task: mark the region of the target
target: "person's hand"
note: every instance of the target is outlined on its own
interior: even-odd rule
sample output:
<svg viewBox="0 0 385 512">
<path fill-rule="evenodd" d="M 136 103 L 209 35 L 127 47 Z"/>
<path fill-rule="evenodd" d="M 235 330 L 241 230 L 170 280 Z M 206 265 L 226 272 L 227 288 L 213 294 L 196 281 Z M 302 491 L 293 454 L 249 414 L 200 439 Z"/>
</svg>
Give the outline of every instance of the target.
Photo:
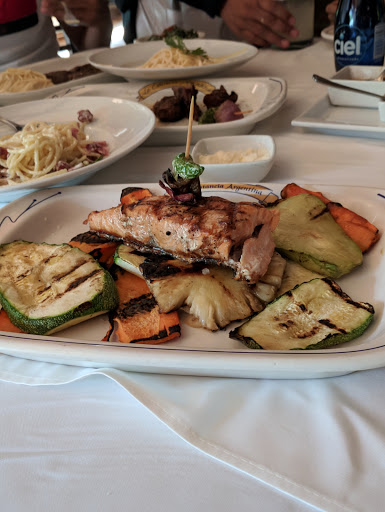
<svg viewBox="0 0 385 512">
<path fill-rule="evenodd" d="M 338 4 L 338 0 L 334 0 L 326 6 L 325 10 L 328 16 L 328 18 L 331 24 L 335 24 L 337 6 Z"/>
<path fill-rule="evenodd" d="M 110 17 L 108 6 L 108 0 L 66 0 L 66 4 L 68 8 L 79 21 L 82 24 L 88 27 L 98 25 L 105 20 L 106 16 Z M 56 17 L 61 22 L 63 22 L 65 17 L 65 10 L 63 4 L 60 0 L 41 0 L 41 5 L 40 9 L 43 14 Z"/>
<path fill-rule="evenodd" d="M 289 47 L 290 43 L 285 37 L 295 38 L 300 34 L 295 27 L 296 20 L 287 9 L 283 6 L 281 2 L 273 0 L 227 0 L 224 5 L 220 13 L 223 20 L 233 33 L 240 38 L 250 43 L 261 47 L 273 44 L 280 47 L 285 48 Z"/>
<path fill-rule="evenodd" d="M 77 26 L 71 26 L 65 23 L 65 11 L 63 4 L 60 0 L 41 0 L 41 4 L 40 9 L 43 14 L 56 17 L 70 39 L 74 47 L 79 51 L 99 47 L 109 46 L 112 29 L 112 24 L 108 0 L 66 0 L 66 4 L 68 8 L 81 25 Z"/>
</svg>

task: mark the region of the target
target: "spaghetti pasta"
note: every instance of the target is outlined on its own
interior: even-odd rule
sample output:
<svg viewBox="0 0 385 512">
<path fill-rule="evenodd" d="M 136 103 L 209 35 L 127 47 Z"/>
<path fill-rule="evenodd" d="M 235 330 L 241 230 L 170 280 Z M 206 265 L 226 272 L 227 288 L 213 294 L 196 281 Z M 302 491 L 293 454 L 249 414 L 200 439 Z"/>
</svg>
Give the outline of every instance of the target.
<svg viewBox="0 0 385 512">
<path fill-rule="evenodd" d="M 160 50 L 156 53 L 140 67 L 145 69 L 166 68 L 178 68 L 196 66 L 203 66 L 224 61 L 224 58 L 216 58 L 192 54 L 188 54 L 179 49 L 171 47 L 168 47 Z"/>
<path fill-rule="evenodd" d="M 44 74 L 37 71 L 21 68 L 9 68 L 0 73 L 0 93 L 6 93 L 25 92 L 45 88 L 54 85 L 52 80 L 48 79 Z"/>
<path fill-rule="evenodd" d="M 86 122 L 76 122 L 57 124 L 49 124 L 38 121 L 32 121 L 16 134 L 0 138 L 0 173 L 3 185 L 12 185 L 44 177 L 48 175 L 52 176 L 65 173 L 74 169 L 94 162 L 109 154 L 107 143 L 89 141 L 84 131 Z M 89 113 L 92 120 L 92 114 L 87 111 L 79 111 L 79 119 L 82 112 Z"/>
</svg>

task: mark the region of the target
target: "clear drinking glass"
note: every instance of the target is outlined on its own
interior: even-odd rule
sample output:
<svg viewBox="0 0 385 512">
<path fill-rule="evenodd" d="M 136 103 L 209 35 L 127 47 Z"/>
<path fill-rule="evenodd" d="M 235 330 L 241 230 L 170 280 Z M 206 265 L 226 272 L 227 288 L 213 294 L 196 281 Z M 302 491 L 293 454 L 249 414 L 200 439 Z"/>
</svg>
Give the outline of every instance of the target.
<svg viewBox="0 0 385 512">
<path fill-rule="evenodd" d="M 296 27 L 300 33 L 296 38 L 292 38 L 282 35 L 284 37 L 290 41 L 290 45 L 288 49 L 297 49 L 305 47 L 312 43 L 314 35 L 314 22 L 315 0 L 276 0 L 281 2 L 286 8 L 296 19 Z"/>
</svg>

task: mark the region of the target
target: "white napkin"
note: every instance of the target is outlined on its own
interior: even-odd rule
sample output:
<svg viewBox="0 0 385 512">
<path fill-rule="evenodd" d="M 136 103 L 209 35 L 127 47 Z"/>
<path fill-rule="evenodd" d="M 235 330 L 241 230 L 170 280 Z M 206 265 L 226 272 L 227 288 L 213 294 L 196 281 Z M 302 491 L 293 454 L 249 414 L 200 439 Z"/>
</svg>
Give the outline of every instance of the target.
<svg viewBox="0 0 385 512">
<path fill-rule="evenodd" d="M 95 374 L 102 374 L 116 381 L 187 442 L 218 459 L 247 473 L 272 486 L 309 504 L 329 511 L 380 510 L 384 496 L 383 483 L 385 475 L 384 455 L 385 410 L 382 406 L 383 397 L 382 388 L 385 369 L 368 371 L 330 379 L 308 380 L 260 380 L 158 375 L 131 373 L 110 369 L 83 368 L 29 361 L 0 355 L 0 379 L 10 382 L 33 385 L 63 384 Z"/>
</svg>

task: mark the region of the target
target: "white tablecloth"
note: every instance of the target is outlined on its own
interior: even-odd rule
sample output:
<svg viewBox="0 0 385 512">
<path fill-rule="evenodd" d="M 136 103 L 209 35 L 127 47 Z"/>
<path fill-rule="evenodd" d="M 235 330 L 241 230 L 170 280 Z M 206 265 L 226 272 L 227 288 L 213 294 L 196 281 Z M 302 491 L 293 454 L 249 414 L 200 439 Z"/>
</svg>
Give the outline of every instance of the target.
<svg viewBox="0 0 385 512">
<path fill-rule="evenodd" d="M 1 507 L 4 511 L 72 510 L 189 511 L 203 510 L 224 512 L 237 510 L 290 511 L 381 511 L 385 498 L 385 415 L 382 392 L 385 369 L 372 370 L 335 378 L 306 380 L 259 380 L 136 374 L 106 368 L 95 370 L 28 361 L 0 354 L 0 405 L 2 412 L 0 435 L 0 485 Z M 253 61 L 236 70 L 237 75 L 280 76 L 288 81 L 288 98 L 283 108 L 273 116 L 257 125 L 255 133 L 274 135 L 277 147 L 277 161 L 265 181 L 361 185 L 385 188 L 383 141 L 306 133 L 291 127 L 290 122 L 327 92 L 310 78 L 313 73 L 330 76 L 334 73 L 332 47 L 327 41 L 319 41 L 308 49 L 290 52 L 263 50 Z M 106 171 L 93 176 L 89 183 L 126 183 L 156 181 L 178 149 L 141 147 Z"/>
</svg>

